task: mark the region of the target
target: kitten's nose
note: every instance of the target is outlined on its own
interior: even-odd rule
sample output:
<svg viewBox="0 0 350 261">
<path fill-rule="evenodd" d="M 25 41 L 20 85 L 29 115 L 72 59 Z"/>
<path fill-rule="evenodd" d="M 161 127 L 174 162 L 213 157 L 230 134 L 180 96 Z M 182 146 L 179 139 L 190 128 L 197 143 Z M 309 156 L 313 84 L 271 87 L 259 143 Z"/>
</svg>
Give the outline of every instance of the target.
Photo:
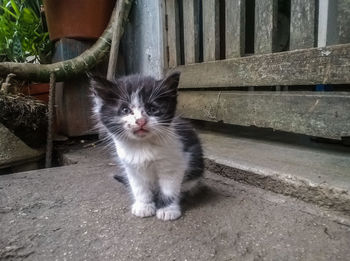
<svg viewBox="0 0 350 261">
<path fill-rule="evenodd" d="M 147 121 L 146 118 L 140 118 L 135 121 L 138 126 L 142 128 L 142 127 L 146 125 Z"/>
</svg>

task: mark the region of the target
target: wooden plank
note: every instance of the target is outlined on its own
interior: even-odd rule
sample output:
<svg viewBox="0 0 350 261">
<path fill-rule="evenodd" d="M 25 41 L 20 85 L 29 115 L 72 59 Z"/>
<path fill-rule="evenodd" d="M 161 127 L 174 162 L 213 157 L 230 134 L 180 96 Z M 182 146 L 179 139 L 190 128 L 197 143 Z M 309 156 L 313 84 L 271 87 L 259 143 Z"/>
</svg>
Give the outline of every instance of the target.
<svg viewBox="0 0 350 261">
<path fill-rule="evenodd" d="M 285 85 L 302 85 L 325 84 L 346 84 L 350 83 L 350 44 L 345 44 L 320 48 L 315 48 L 270 54 L 252 56 L 184 66 L 177 67 L 176 70 L 182 71 L 180 82 L 180 88 L 226 87 L 245 86 L 262 86 Z"/>
<path fill-rule="evenodd" d="M 203 61 L 212 61 L 220 59 L 220 31 L 219 10 L 220 12 L 219 5 L 219 0 L 206 0 L 202 2 L 203 4 Z"/>
<path fill-rule="evenodd" d="M 166 0 L 162 0 L 158 2 L 159 8 L 159 13 L 161 21 L 160 22 L 160 34 L 159 38 L 160 50 L 159 58 L 162 69 L 162 76 L 164 76 L 166 72 L 169 68 L 169 52 L 168 48 L 167 19 L 167 9 Z"/>
<path fill-rule="evenodd" d="M 229 58 L 240 57 L 244 55 L 245 47 L 245 0 L 225 0 L 225 26 L 226 30 L 225 33 L 226 49 L 225 51 L 226 59 Z"/>
<path fill-rule="evenodd" d="M 307 0 L 309 1 L 301 0 L 291 0 L 290 38 L 290 50 L 310 48 L 315 46 L 315 0 Z"/>
<path fill-rule="evenodd" d="M 335 1 L 331 0 L 319 0 L 318 31 L 318 46 L 321 47 L 328 45 L 350 43 L 350 0 L 339 0 Z"/>
<path fill-rule="evenodd" d="M 185 64 L 189 64 L 194 63 L 199 61 L 199 54 L 200 50 L 199 45 L 199 0 L 184 0 L 183 3 L 183 9 L 184 31 L 184 46 L 185 60 Z"/>
<path fill-rule="evenodd" d="M 318 36 L 317 47 L 324 47 L 328 45 L 336 44 L 340 41 L 338 40 L 337 23 L 337 1 L 329 0 L 319 0 L 318 21 Z"/>
<path fill-rule="evenodd" d="M 91 134 L 91 130 L 94 128 L 94 124 L 91 118 L 91 99 L 89 99 L 90 92 L 89 91 L 89 84 L 86 77 L 76 77 L 78 78 L 71 79 L 64 82 L 57 82 L 56 87 L 55 96 L 56 132 L 70 137 Z M 92 41 L 85 41 L 63 38 L 55 43 L 55 49 L 52 61 L 55 62 L 71 59 L 82 53 L 92 45 Z"/>
<path fill-rule="evenodd" d="M 168 39 L 167 39 L 169 51 L 168 53 L 169 57 L 168 56 L 169 61 L 168 64 L 169 68 L 172 68 L 177 66 L 180 65 L 181 58 L 180 47 L 180 33 L 179 16 L 179 12 L 177 0 L 169 0 L 166 2 L 167 16 L 167 27 L 168 31 L 167 33 Z"/>
<path fill-rule="evenodd" d="M 161 22 L 165 20 L 165 10 L 163 4 L 165 0 L 153 1 L 139 0 L 134 2 L 132 9 L 131 14 L 128 18 L 128 24 L 124 36 L 123 53 L 126 58 L 125 60 L 128 73 L 140 73 L 140 74 L 152 76 L 159 79 L 163 77 L 167 62 L 167 55 L 165 55 L 166 50 L 164 47 L 166 40 L 166 38 L 163 32 L 164 28 L 164 24 Z"/>
<path fill-rule="evenodd" d="M 277 22 L 277 14 L 278 0 L 263 0 L 255 1 L 255 42 L 254 46 L 255 54 L 262 54 L 271 53 L 275 51 L 276 45 L 275 40 L 276 36 Z"/>
<path fill-rule="evenodd" d="M 321 137 L 339 139 L 343 136 L 350 136 L 350 93 L 344 93 L 293 92 L 291 93 L 279 92 L 245 92 L 205 91 L 181 91 L 179 95 L 178 110 L 181 115 L 186 118 L 217 122 L 222 121 L 226 123 L 245 126 L 255 126 Z"/>
<path fill-rule="evenodd" d="M 337 17 L 337 21 L 338 29 L 337 27 L 338 37 L 338 43 L 341 44 L 346 43 L 350 43 L 350 1 L 348 0 L 337 0 L 337 13 L 338 13 Z"/>
</svg>

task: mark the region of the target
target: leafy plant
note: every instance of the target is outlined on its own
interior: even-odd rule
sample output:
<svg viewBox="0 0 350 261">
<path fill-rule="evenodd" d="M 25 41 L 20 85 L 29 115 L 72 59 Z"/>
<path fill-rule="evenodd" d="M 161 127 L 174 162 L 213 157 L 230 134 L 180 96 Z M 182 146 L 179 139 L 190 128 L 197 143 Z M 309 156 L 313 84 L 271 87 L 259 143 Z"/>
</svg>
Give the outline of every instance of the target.
<svg viewBox="0 0 350 261">
<path fill-rule="evenodd" d="M 50 42 L 48 33 L 44 26 L 40 11 L 41 0 L 0 0 L 0 60 L 3 61 L 26 62 L 35 62 L 44 63 L 48 62 L 52 51 L 52 43 Z"/>
</svg>

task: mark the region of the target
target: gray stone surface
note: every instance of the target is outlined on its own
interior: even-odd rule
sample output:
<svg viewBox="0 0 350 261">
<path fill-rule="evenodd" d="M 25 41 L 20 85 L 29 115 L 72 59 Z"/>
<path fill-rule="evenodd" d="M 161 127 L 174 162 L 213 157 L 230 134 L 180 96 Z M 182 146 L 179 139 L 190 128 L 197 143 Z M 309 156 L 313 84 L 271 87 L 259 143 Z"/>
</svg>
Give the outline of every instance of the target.
<svg viewBox="0 0 350 261">
<path fill-rule="evenodd" d="M 22 141 L 8 130 L 5 126 L 0 123 L 0 168 L 6 168 L 11 166 L 16 165 L 30 161 L 34 161 L 39 159 L 43 154 L 42 152 L 32 149 L 29 147 Z"/>
<path fill-rule="evenodd" d="M 350 255 L 350 221 L 348 217 L 316 207 L 298 200 L 246 185 L 206 172 L 206 187 L 199 195 L 186 201 L 184 205 L 184 214 L 179 220 L 172 222 L 163 222 L 154 217 L 142 219 L 132 216 L 130 212 L 130 199 L 127 191 L 122 185 L 112 179 L 112 174 L 118 171 L 112 161 L 98 150 L 89 148 L 85 152 L 69 153 L 68 158 L 74 157 L 77 164 L 56 168 L 0 176 L 0 260 L 319 260 L 346 260 Z"/>
<path fill-rule="evenodd" d="M 209 169 L 219 174 L 266 189 L 276 192 L 300 198 L 306 201 L 330 207 L 346 212 L 350 215 L 350 152 L 349 148 L 336 146 L 328 144 L 311 144 L 308 137 L 298 138 L 299 140 L 282 141 L 277 135 L 271 136 L 258 136 L 258 134 L 253 138 L 238 132 L 233 135 L 227 135 L 210 132 L 201 132 L 201 138 L 203 143 Z"/>
</svg>

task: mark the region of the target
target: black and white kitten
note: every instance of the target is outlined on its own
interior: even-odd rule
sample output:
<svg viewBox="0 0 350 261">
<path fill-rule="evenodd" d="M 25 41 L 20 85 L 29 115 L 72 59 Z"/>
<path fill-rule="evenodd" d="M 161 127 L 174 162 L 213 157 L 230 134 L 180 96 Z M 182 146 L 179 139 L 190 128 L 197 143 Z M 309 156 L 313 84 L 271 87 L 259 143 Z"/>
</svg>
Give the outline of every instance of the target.
<svg viewBox="0 0 350 261">
<path fill-rule="evenodd" d="M 94 97 L 94 112 L 100 126 L 110 137 L 113 141 L 119 161 L 125 170 L 124 180 L 130 187 L 135 200 L 132 206 L 132 214 L 141 217 L 146 217 L 155 215 L 161 220 L 173 220 L 181 217 L 180 199 L 184 192 L 189 192 L 197 187 L 203 173 L 202 149 L 198 137 L 189 123 L 175 115 L 177 100 L 177 90 L 180 74 L 176 72 L 162 80 L 158 81 L 151 77 L 136 75 L 124 77 L 111 82 L 103 78 L 93 76 L 91 80 Z"/>
</svg>

